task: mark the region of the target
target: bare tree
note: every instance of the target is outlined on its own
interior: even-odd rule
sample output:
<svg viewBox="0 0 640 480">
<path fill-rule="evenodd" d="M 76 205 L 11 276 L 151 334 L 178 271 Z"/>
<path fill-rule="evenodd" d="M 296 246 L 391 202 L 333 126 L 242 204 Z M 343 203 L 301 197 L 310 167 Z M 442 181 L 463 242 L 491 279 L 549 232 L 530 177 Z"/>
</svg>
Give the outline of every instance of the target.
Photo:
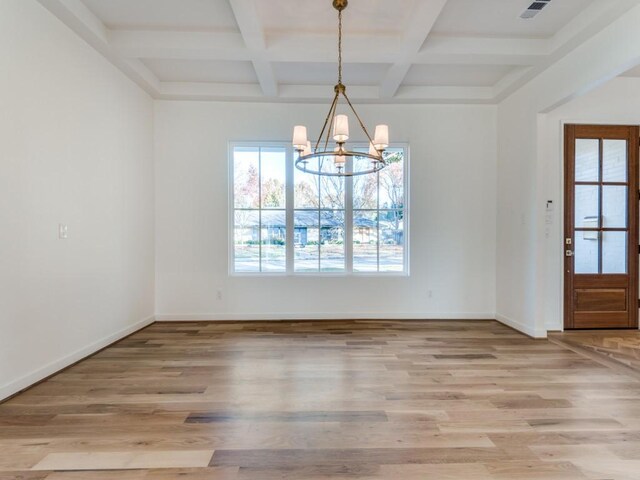
<svg viewBox="0 0 640 480">
<path fill-rule="evenodd" d="M 234 182 L 236 205 L 236 207 L 245 208 L 259 208 L 259 200 L 258 196 L 259 186 L 259 175 L 257 167 L 252 163 L 245 172 L 240 171 L 236 171 Z"/>
<path fill-rule="evenodd" d="M 262 208 L 283 208 L 285 205 L 285 186 L 277 179 L 272 178 L 265 181 L 262 186 Z"/>
<path fill-rule="evenodd" d="M 400 152 L 391 154 L 387 158 L 388 166 L 379 173 L 380 188 L 384 190 L 386 195 L 391 204 L 380 207 L 384 208 L 393 209 L 393 211 L 386 214 L 386 218 L 391 224 L 394 230 L 394 238 L 398 238 L 397 233 L 403 220 L 404 196 L 404 179 L 403 156 Z"/>
</svg>

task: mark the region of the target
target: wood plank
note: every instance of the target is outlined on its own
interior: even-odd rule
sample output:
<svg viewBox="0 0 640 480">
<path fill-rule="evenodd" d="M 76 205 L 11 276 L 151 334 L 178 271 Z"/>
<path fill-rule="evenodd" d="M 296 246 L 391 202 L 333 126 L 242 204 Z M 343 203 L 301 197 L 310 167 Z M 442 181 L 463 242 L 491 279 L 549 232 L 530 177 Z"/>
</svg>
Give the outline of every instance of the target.
<svg viewBox="0 0 640 480">
<path fill-rule="evenodd" d="M 492 321 L 359 321 L 314 322 L 172 323 L 155 324 L 0 405 L 0 480 L 99 480 L 115 478 L 124 480 L 205 479 L 264 480 L 288 478 L 315 479 L 524 479 L 629 478 L 640 459 L 640 381 L 549 341 L 534 341 Z M 619 340 L 602 341 L 597 348 L 625 351 L 640 343 L 626 334 Z M 596 465 L 589 454 L 602 453 L 603 463 Z"/>
<path fill-rule="evenodd" d="M 173 451 L 151 452 L 84 452 L 62 453 L 51 453 L 31 469 L 33 470 L 112 470 L 135 469 L 177 468 L 184 467 L 203 467 L 207 465 L 214 453 L 210 449 L 201 451 Z"/>
</svg>

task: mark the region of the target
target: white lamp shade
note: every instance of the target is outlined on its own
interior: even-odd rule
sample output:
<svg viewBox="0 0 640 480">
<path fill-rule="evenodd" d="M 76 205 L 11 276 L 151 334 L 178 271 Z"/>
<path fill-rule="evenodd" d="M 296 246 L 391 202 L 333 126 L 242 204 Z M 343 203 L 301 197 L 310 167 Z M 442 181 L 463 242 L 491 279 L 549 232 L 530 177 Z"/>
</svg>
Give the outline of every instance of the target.
<svg viewBox="0 0 640 480">
<path fill-rule="evenodd" d="M 347 115 L 336 115 L 334 121 L 334 128 L 333 137 L 336 142 L 340 142 L 342 143 L 347 141 L 349 137 L 349 128 L 348 119 Z"/>
<path fill-rule="evenodd" d="M 294 128 L 293 141 L 293 145 L 296 150 L 304 150 L 306 147 L 308 142 L 307 135 L 307 128 L 304 126 L 295 126 Z"/>
<path fill-rule="evenodd" d="M 375 130 L 374 141 L 375 148 L 378 150 L 382 150 L 386 149 L 389 145 L 389 129 L 388 125 L 378 125 Z"/>
<path fill-rule="evenodd" d="M 340 155 L 336 154 L 334 157 L 334 162 L 336 166 L 343 166 L 346 162 L 346 158 L 344 155 Z M 334 150 L 335 153 L 341 152 L 341 148 L 337 146 Z"/>
<path fill-rule="evenodd" d="M 370 144 L 369 147 L 369 155 L 376 156 L 374 157 L 379 157 L 381 156 L 379 151 L 377 150 L 373 144 Z"/>
</svg>

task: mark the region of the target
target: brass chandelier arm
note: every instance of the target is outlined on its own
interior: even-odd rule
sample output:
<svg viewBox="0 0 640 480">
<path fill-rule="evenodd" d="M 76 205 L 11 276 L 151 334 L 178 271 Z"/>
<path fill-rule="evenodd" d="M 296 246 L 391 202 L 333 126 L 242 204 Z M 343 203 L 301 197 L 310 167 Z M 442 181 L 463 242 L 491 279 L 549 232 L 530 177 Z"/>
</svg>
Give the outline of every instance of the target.
<svg viewBox="0 0 640 480">
<path fill-rule="evenodd" d="M 370 135 L 360 117 L 351 102 L 346 93 L 346 91 L 343 91 L 342 94 L 346 100 L 348 104 L 355 116 L 358 121 L 361 128 L 364 132 L 368 140 L 370 145 L 373 145 L 373 141 Z"/>
<path fill-rule="evenodd" d="M 339 97 L 339 93 L 336 92 L 328 114 L 324 123 L 323 127 L 316 143 L 315 150 L 318 150 L 321 142 L 324 135 L 325 131 L 327 131 L 327 126 L 329 126 L 328 132 L 332 131 L 331 130 L 331 125 L 333 122 L 333 112 L 335 111 L 338 101 Z M 326 150 L 328 143 L 328 135 L 327 138 L 327 143 L 324 145 Z"/>
<path fill-rule="evenodd" d="M 339 93 L 336 93 L 335 99 L 333 104 L 332 109 L 329 115 L 330 121 L 326 132 L 326 136 L 325 140 L 324 149 L 326 151 L 328 147 L 331 134 L 332 130 L 335 120 L 335 115 L 339 99 Z"/>
</svg>

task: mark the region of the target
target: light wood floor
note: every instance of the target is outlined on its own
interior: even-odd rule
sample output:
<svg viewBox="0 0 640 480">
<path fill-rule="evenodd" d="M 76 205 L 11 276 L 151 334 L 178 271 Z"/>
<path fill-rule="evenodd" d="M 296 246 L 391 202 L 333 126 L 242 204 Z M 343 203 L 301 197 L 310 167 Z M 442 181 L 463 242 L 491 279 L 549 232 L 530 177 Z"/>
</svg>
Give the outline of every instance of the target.
<svg viewBox="0 0 640 480">
<path fill-rule="evenodd" d="M 94 480 L 245 479 L 392 479 L 396 480 L 485 479 L 640 479 L 640 382 L 549 341 L 533 341 L 495 322 L 406 322 L 360 321 L 356 322 L 246 323 L 241 324 L 187 323 L 156 324 L 103 351 L 0 406 L 0 479 Z"/>
<path fill-rule="evenodd" d="M 575 347 L 581 352 L 586 354 L 591 353 L 596 354 L 612 361 L 628 367 L 636 371 L 640 377 L 640 330 L 597 330 L 583 331 L 579 330 L 551 334 L 550 338 L 557 343 L 563 344 L 570 347 Z"/>
</svg>

